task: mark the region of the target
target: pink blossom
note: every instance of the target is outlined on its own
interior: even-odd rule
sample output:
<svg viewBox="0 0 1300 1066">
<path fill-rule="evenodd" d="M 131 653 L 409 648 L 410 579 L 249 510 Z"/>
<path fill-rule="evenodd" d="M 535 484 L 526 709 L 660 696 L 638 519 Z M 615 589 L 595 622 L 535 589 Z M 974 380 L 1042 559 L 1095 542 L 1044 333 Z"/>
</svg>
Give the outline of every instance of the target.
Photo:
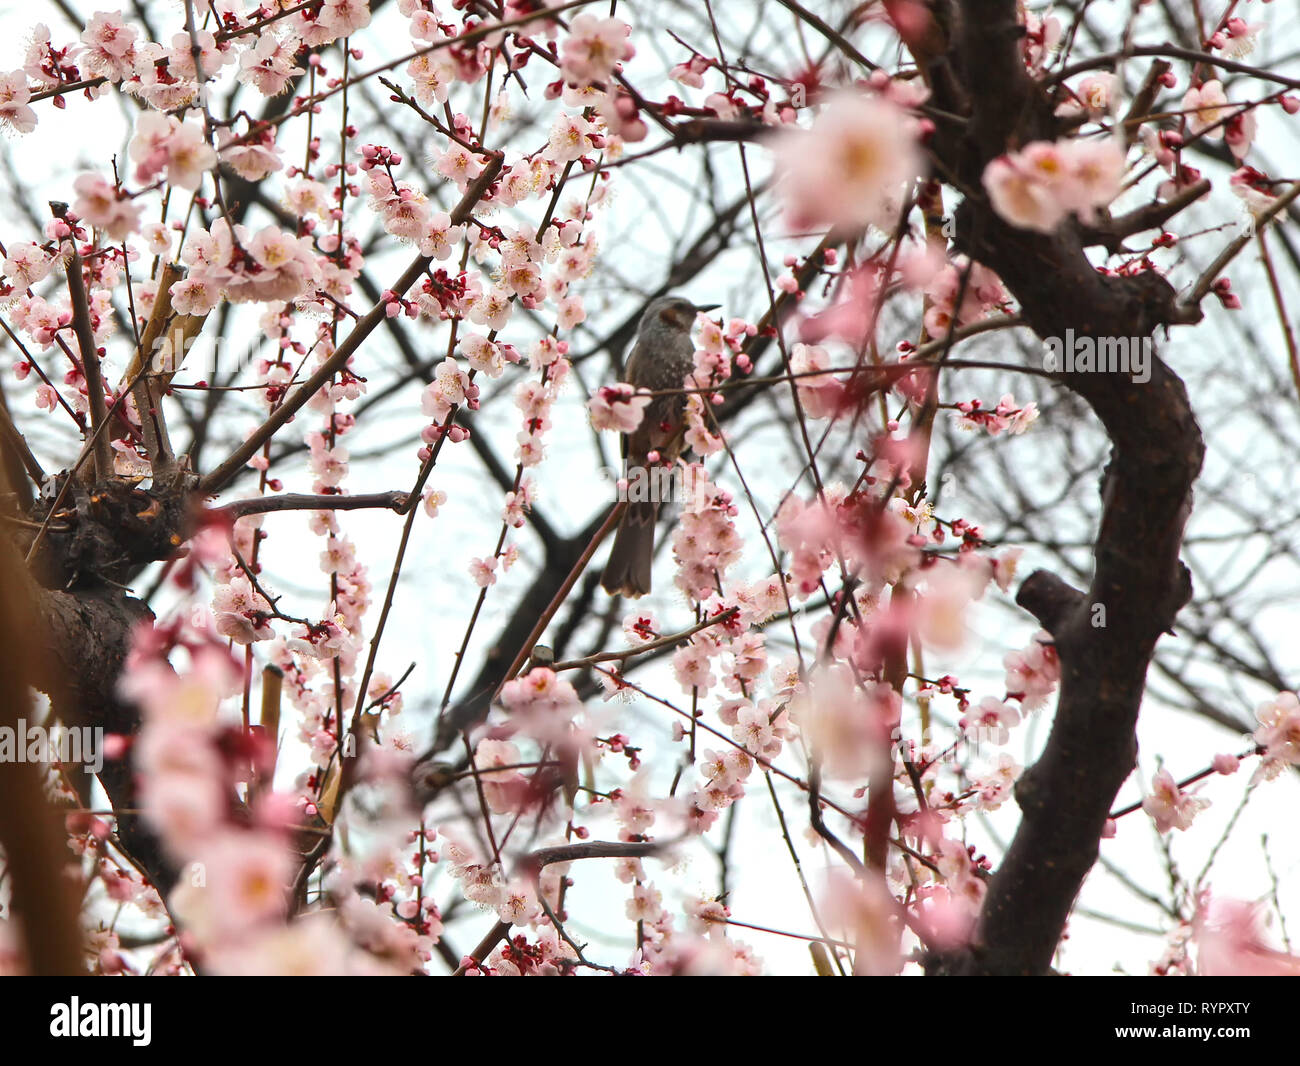
<svg viewBox="0 0 1300 1066">
<path fill-rule="evenodd" d="M 1240 765 L 1240 759 L 1236 756 L 1229 754 L 1221 753 L 1215 755 L 1212 760 L 1211 765 L 1215 772 L 1224 775 L 1230 775 L 1236 772 Z"/>
<path fill-rule="evenodd" d="M 171 116 L 149 111 L 138 118 L 135 135 L 129 146 L 130 157 L 137 162 L 136 179 L 143 182 L 153 181 L 164 169 L 169 183 L 191 190 L 198 189 L 205 172 L 215 165 L 217 158 L 215 151 L 206 143 L 201 127 L 194 123 L 183 123 Z"/>
<path fill-rule="evenodd" d="M 1092 221 L 1098 208 L 1105 206 L 1118 195 L 1124 168 L 1123 147 L 1112 138 L 1094 141 L 1032 142 L 1019 151 L 993 159 L 984 170 L 983 183 L 996 212 L 1013 226 L 1051 233 L 1071 211 L 1085 221 Z"/>
<path fill-rule="evenodd" d="M 220 832 L 205 843 L 196 854 L 189 874 L 172 894 L 171 903 L 174 913 L 204 941 L 213 941 L 243 934 L 253 927 L 277 921 L 286 914 L 293 867 L 287 848 L 272 835 L 261 832 L 231 829 Z"/>
<path fill-rule="evenodd" d="M 1009 738 L 1009 729 L 1020 722 L 1020 713 L 1008 703 L 990 696 L 983 698 L 978 706 L 963 717 L 964 727 L 967 737 L 977 742 L 989 742 L 995 744 L 1005 744 Z"/>
<path fill-rule="evenodd" d="M 688 694 L 697 689 L 701 694 L 706 693 L 717 680 L 711 670 L 711 661 L 715 649 L 707 635 L 698 635 L 674 652 L 672 663 L 674 674 L 683 691 Z"/>
<path fill-rule="evenodd" d="M 999 755 L 990 773 L 976 779 L 974 786 L 977 791 L 980 809 L 988 811 L 996 810 L 1012 796 L 1013 787 L 1022 770 L 1012 757 L 1004 753 Z"/>
<path fill-rule="evenodd" d="M 1273 701 L 1260 705 L 1255 715 L 1260 724 L 1254 735 L 1255 742 L 1263 747 L 1268 776 L 1274 776 L 1284 765 L 1300 765 L 1300 701 L 1295 692 L 1283 691 Z"/>
<path fill-rule="evenodd" d="M 277 145 L 269 132 L 258 138 L 238 137 L 230 131 L 224 130 L 218 133 L 221 159 L 242 177 L 250 181 L 259 181 L 271 173 L 279 171 L 283 166 Z"/>
<path fill-rule="evenodd" d="M 739 558 L 742 545 L 733 520 L 738 511 L 730 496 L 710 481 L 702 465 L 691 464 L 684 467 L 683 476 L 693 489 L 674 530 L 672 542 L 673 553 L 679 567 L 676 579 L 677 586 L 693 599 L 703 600 L 712 595 L 729 566 Z"/>
<path fill-rule="evenodd" d="M 606 82 L 611 74 L 621 69 L 620 64 L 634 55 L 634 49 L 629 41 L 630 26 L 615 18 L 604 18 L 584 12 L 573 18 L 560 49 L 560 69 L 566 80 L 577 85 Z"/>
<path fill-rule="evenodd" d="M 831 778 L 862 782 L 876 767 L 892 765 L 891 741 L 901 716 L 902 704 L 900 695 L 887 684 L 870 681 L 859 687 L 847 666 L 835 664 L 816 671 L 809 680 L 808 688 L 791 703 L 791 718 L 807 739 L 813 750 L 823 761 L 824 772 Z"/>
<path fill-rule="evenodd" d="M 1244 110 L 1232 115 L 1227 121 L 1224 128 L 1225 142 L 1236 160 L 1240 161 L 1247 155 L 1256 135 L 1257 129 L 1256 111 L 1252 108 Z"/>
<path fill-rule="evenodd" d="M 1036 175 L 1007 156 L 991 160 L 983 173 L 983 182 L 995 211 L 1008 222 L 1018 227 L 1043 232 L 1052 232 L 1066 216 L 1068 211 L 1047 185 Z"/>
<path fill-rule="evenodd" d="M 81 34 L 81 42 L 86 47 L 81 60 L 89 73 L 106 77 L 109 81 L 118 82 L 132 73 L 135 60 L 135 42 L 138 34 L 134 28 L 126 26 L 120 12 L 96 12 Z"/>
<path fill-rule="evenodd" d="M 632 433 L 641 423 L 645 409 L 651 401 L 651 396 L 636 393 L 634 386 L 624 383 L 619 383 L 612 386 L 601 386 L 588 403 L 592 427 L 598 430 L 616 430 L 623 433 Z"/>
<path fill-rule="evenodd" d="M 0 122 L 6 123 L 20 133 L 30 133 L 36 127 L 37 117 L 35 111 L 28 105 L 31 95 L 26 76 L 23 71 L 16 71 L 0 75 Z"/>
<path fill-rule="evenodd" d="M 1058 109 L 1058 113 L 1070 114 L 1082 111 L 1094 120 L 1104 116 L 1110 109 L 1115 89 L 1116 79 L 1114 74 L 1104 72 L 1090 75 L 1084 78 L 1073 88 L 1071 97 Z"/>
<path fill-rule="evenodd" d="M 407 66 L 406 73 L 414 82 L 416 101 L 426 106 L 444 103 L 449 97 L 451 88 L 456 79 L 456 65 L 445 50 L 424 54 L 413 58 Z"/>
<path fill-rule="evenodd" d="M 47 277 L 56 260 L 33 242 L 11 243 L 8 253 L 0 267 L 4 275 L 14 287 L 20 290 L 26 289 Z"/>
<path fill-rule="evenodd" d="M 1024 710 L 1033 710 L 1043 705 L 1060 680 L 1060 664 L 1051 636 L 1046 630 L 1040 630 L 1026 649 L 1006 654 L 1003 661 L 1006 671 L 1005 687 L 1009 696 L 1019 698 Z"/>
<path fill-rule="evenodd" d="M 843 401 L 844 385 L 842 381 L 830 374 L 814 373 L 830 367 L 833 361 L 824 347 L 796 343 L 791 350 L 790 371 L 796 378 L 797 393 L 806 415 L 812 418 L 820 418 L 834 415 Z"/>
<path fill-rule="evenodd" d="M 833 927 L 846 929 L 855 947 L 854 974 L 864 976 L 887 976 L 895 974 L 902 968 L 903 960 L 900 945 L 902 933 L 901 910 L 882 876 L 871 874 L 862 879 L 855 879 L 841 869 L 831 869 L 822 895 L 823 919 Z"/>
<path fill-rule="evenodd" d="M 293 65 L 293 49 L 270 32 L 263 32 L 256 37 L 256 43 L 241 54 L 238 78 L 242 82 L 253 85 L 262 95 L 270 97 L 285 91 L 292 75 L 304 73 L 302 69 Z"/>
<path fill-rule="evenodd" d="M 530 736 L 540 739 L 560 738 L 575 713 L 581 709 L 581 704 L 572 685 L 546 667 L 536 667 L 527 673 L 506 683 L 502 688 L 501 701 L 513 719 L 517 720 Z"/>
<path fill-rule="evenodd" d="M 1300 976 L 1300 957 L 1283 952 L 1269 945 L 1263 933 L 1264 916 L 1260 905 L 1232 899 L 1211 899 L 1207 893 L 1200 898 L 1192 925 L 1194 942 L 1197 948 L 1197 971 L 1204 976 L 1242 977 L 1247 976 Z"/>
<path fill-rule="evenodd" d="M 1182 101 L 1182 109 L 1188 112 L 1187 117 L 1188 127 L 1192 134 L 1199 134 L 1225 117 L 1228 110 L 1228 101 L 1221 83 L 1218 79 L 1212 79 L 1197 87 L 1189 88 Z"/>
<path fill-rule="evenodd" d="M 509 741 L 485 739 L 479 741 L 475 749 L 474 764 L 479 771 L 479 780 L 484 792 L 484 797 L 490 809 L 497 813 L 506 813 L 520 809 L 520 803 L 526 791 L 527 779 L 518 769 L 496 770 L 491 768 L 503 766 L 517 767 L 524 761 L 517 746 Z"/>
<path fill-rule="evenodd" d="M 1197 813 L 1210 805 L 1210 801 L 1181 790 L 1167 769 L 1161 769 L 1155 775 L 1152 782 L 1152 793 L 1142 803 L 1143 810 L 1153 819 L 1158 832 L 1165 833 L 1174 828 L 1184 830 L 1188 829 Z"/>
<path fill-rule="evenodd" d="M 481 588 L 485 588 L 496 583 L 496 572 L 498 561 L 497 557 L 487 557 L 485 558 L 475 558 L 471 560 L 469 571 L 476 584 Z"/>
<path fill-rule="evenodd" d="M 783 130 L 773 147 L 778 184 L 784 198 L 790 226 L 797 227 L 888 225 L 902 202 L 904 186 L 921 172 L 921 160 L 916 143 L 914 123 L 907 113 L 887 99 L 854 92 L 832 94 L 809 130 Z"/>
<path fill-rule="evenodd" d="M 140 203 L 127 197 L 125 193 L 105 178 L 95 174 L 86 173 L 78 176 L 73 185 L 78 195 L 73 207 L 76 214 L 113 241 L 121 241 L 139 228 L 142 207 Z"/>
</svg>

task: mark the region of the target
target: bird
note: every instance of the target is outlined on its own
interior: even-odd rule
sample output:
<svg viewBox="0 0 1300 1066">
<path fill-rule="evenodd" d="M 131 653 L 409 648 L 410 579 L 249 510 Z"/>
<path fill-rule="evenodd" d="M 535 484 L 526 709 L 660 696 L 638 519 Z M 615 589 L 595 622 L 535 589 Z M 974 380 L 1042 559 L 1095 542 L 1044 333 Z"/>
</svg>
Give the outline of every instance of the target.
<svg viewBox="0 0 1300 1066">
<path fill-rule="evenodd" d="M 690 333 L 698 312 L 716 309 L 720 304 L 698 305 L 680 296 L 665 295 L 652 300 L 641 316 L 635 342 L 625 368 L 626 383 L 651 392 L 683 388 L 685 379 L 694 367 L 694 344 Z M 635 598 L 650 592 L 656 519 L 661 499 L 640 499 L 634 492 L 620 521 L 600 582 L 608 594 Z M 621 434 L 625 478 L 646 478 L 651 488 L 663 482 L 649 476 L 649 453 L 658 452 L 656 464 L 671 467 L 683 451 L 685 432 L 686 393 L 653 397 L 644 410 L 640 425 L 630 434 Z"/>
</svg>

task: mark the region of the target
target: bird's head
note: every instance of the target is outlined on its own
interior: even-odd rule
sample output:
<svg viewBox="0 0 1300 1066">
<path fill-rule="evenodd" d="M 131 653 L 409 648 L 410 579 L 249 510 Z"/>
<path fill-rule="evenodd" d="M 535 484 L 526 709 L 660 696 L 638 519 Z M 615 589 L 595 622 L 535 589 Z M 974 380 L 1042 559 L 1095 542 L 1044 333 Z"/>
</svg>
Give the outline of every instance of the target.
<svg viewBox="0 0 1300 1066">
<path fill-rule="evenodd" d="M 673 328 L 689 330 L 694 322 L 697 312 L 715 309 L 720 305 L 695 305 L 692 301 L 680 296 L 666 295 L 657 298 L 648 305 L 642 317 L 640 325 L 641 329 L 661 323 Z"/>
</svg>

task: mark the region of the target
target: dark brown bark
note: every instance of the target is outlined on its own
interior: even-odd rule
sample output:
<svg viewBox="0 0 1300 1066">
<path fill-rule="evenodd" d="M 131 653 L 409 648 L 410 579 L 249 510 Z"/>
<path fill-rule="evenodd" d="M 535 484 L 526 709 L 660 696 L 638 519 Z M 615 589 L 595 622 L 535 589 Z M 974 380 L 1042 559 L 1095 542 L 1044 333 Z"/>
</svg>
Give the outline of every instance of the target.
<svg viewBox="0 0 1300 1066">
<path fill-rule="evenodd" d="M 1089 403 L 1110 436 L 1113 454 L 1102 478 L 1103 513 L 1094 548 L 1095 569 L 1089 589 L 1080 593 L 1048 573 L 1032 574 L 1016 597 L 1053 635 L 1063 675 L 1052 730 L 1040 759 L 1024 774 L 1015 792 L 1023 820 L 991 881 L 971 948 L 930 959 L 929 973 L 979 975 L 1046 974 L 1074 900 L 1093 865 L 1112 800 L 1136 763 L 1136 724 L 1155 643 L 1190 597 L 1191 584 L 1178 555 L 1204 448 L 1183 382 L 1156 357 L 1149 383 L 1137 384 L 1121 374 L 1060 374 L 1058 380 Z M 1040 337 L 1147 337 L 1159 327 L 1186 320 L 1167 281 L 1155 272 L 1122 278 L 1100 275 L 1086 257 L 1079 228 L 1068 224 L 1051 236 L 1015 229 L 996 216 L 979 190 L 984 165 L 1002 152 L 1053 135 L 1049 101 L 1024 70 L 1018 51 L 1014 0 L 963 0 L 957 60 L 972 108 L 967 136 L 942 146 L 943 160 L 970 192 L 957 216 L 959 247 L 997 272 L 1021 306 L 1022 315 Z"/>
</svg>

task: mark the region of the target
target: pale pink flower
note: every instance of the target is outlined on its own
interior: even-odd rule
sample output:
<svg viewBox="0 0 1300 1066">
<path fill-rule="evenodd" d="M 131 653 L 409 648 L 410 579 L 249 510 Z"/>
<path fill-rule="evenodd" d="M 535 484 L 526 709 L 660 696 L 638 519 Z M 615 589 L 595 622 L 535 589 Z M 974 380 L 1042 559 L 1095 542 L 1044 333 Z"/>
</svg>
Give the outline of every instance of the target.
<svg viewBox="0 0 1300 1066">
<path fill-rule="evenodd" d="M 434 169 L 454 181 L 462 191 L 477 177 L 482 170 L 482 164 L 478 156 L 462 145 L 453 144 L 438 157 Z"/>
<path fill-rule="evenodd" d="M 267 832 L 228 829 L 220 832 L 204 843 L 188 866 L 171 898 L 171 905 L 178 918 L 203 941 L 214 941 L 240 935 L 255 927 L 282 919 L 286 913 L 294 866 L 286 846 Z"/>
<path fill-rule="evenodd" d="M 1023 549 L 1017 548 L 1008 548 L 992 561 L 992 567 L 993 579 L 1002 592 L 1007 592 L 1016 575 L 1020 559 L 1023 555 Z"/>
<path fill-rule="evenodd" d="M 502 687 L 501 700 L 513 720 L 518 722 L 530 735 L 540 740 L 560 739 L 574 715 L 581 709 L 581 704 L 572 685 L 547 668 L 536 667 L 527 673 L 507 683 Z"/>
<path fill-rule="evenodd" d="M 1046 233 L 1053 231 L 1068 214 L 1068 210 L 1051 188 L 1041 180 L 1041 176 L 1032 172 L 1011 158 L 1004 156 L 992 160 L 985 169 L 982 180 L 996 214 L 1014 226 Z"/>
<path fill-rule="evenodd" d="M 446 102 L 457 76 L 455 63 L 445 50 L 419 55 L 411 60 L 406 69 L 407 75 L 413 80 L 416 100 L 426 107 Z"/>
<path fill-rule="evenodd" d="M 1086 222 L 1094 222 L 1097 209 L 1107 205 L 1118 195 L 1125 168 L 1124 148 L 1121 143 L 1112 138 L 1097 140 L 1078 140 L 1066 143 L 1062 151 L 1067 168 L 1066 176 L 1061 186 L 1061 193 L 1068 207 Z"/>
<path fill-rule="evenodd" d="M 968 846 L 957 840 L 944 837 L 937 842 L 935 860 L 938 870 L 952 899 L 964 901 L 970 908 L 972 912 L 976 911 L 983 898 L 986 888 L 985 884 L 978 876 Z"/>
<path fill-rule="evenodd" d="M 1003 659 L 1006 670 L 1005 686 L 1009 697 L 1019 698 L 1024 710 L 1033 710 L 1043 705 L 1060 680 L 1060 665 L 1056 650 L 1049 632 L 1040 629 L 1025 649 L 1008 653 Z"/>
<path fill-rule="evenodd" d="M 425 230 L 418 240 L 421 254 L 440 260 L 447 260 L 464 237 L 464 226 L 453 226 L 449 215 L 444 212 L 434 212 L 428 218 Z"/>
<path fill-rule="evenodd" d="M 476 584 L 481 588 L 485 588 L 496 583 L 496 571 L 499 560 L 495 557 L 487 557 L 485 558 L 475 558 L 471 560 L 469 571 Z"/>
<path fill-rule="evenodd" d="M 815 373 L 831 366 L 833 361 L 824 347 L 799 343 L 791 348 L 790 370 L 792 375 L 796 375 L 797 392 L 805 413 L 809 418 L 823 418 L 834 414 L 842 406 L 845 391 L 843 382 L 829 373 Z"/>
<path fill-rule="evenodd" d="M 1105 115 L 1110 109 L 1115 89 L 1116 79 L 1114 74 L 1103 72 L 1086 76 L 1073 90 L 1073 95 L 1058 109 L 1058 113 L 1076 113 L 1082 110 L 1091 118 L 1098 119 Z"/>
<path fill-rule="evenodd" d="M 895 974 L 902 968 L 903 960 L 900 945 L 903 930 L 901 910 L 882 876 L 873 873 L 857 880 L 841 869 L 832 869 L 828 875 L 828 882 L 822 894 L 823 918 L 833 929 L 844 931 L 855 947 L 854 973 L 863 976 L 887 976 Z"/>
<path fill-rule="evenodd" d="M 625 912 L 629 920 L 638 921 L 652 921 L 658 918 L 662 911 L 662 895 L 651 882 L 634 886 L 632 898 L 626 904 Z"/>
<path fill-rule="evenodd" d="M 142 208 L 139 202 L 129 198 L 111 182 L 99 175 L 86 173 L 78 176 L 74 182 L 77 198 L 74 204 L 74 210 L 78 216 L 100 231 L 112 241 L 121 241 L 139 228 Z"/>
<path fill-rule="evenodd" d="M 547 158 L 559 163 L 574 161 L 595 150 L 591 137 L 595 132 L 595 127 L 580 115 L 571 114 L 566 112 L 558 116 L 551 129 L 546 150 Z"/>
<path fill-rule="evenodd" d="M 294 49 L 269 31 L 257 35 L 255 44 L 240 55 L 240 67 L 238 78 L 243 83 L 253 85 L 262 95 L 272 97 L 286 90 L 292 75 L 304 73 L 302 69 L 293 65 Z"/>
<path fill-rule="evenodd" d="M 977 707 L 967 712 L 963 719 L 965 735 L 976 742 L 989 742 L 995 744 L 1005 744 L 1010 737 L 1009 729 L 1020 723 L 1020 714 L 1012 705 L 989 695 L 983 698 Z"/>
<path fill-rule="evenodd" d="M 283 167 L 278 146 L 269 132 L 256 139 L 249 139 L 243 136 L 237 136 L 229 130 L 221 130 L 218 134 L 218 141 L 221 146 L 220 156 L 237 174 L 250 181 L 259 181 L 271 173 L 278 171 Z"/>
<path fill-rule="evenodd" d="M 1014 226 L 1050 233 L 1072 211 L 1087 222 L 1092 220 L 1098 207 L 1108 204 L 1118 194 L 1124 169 L 1124 152 L 1121 143 L 1109 138 L 1104 140 L 1083 140 L 1060 142 L 1031 142 L 1020 151 L 992 160 L 985 169 L 983 182 L 995 211 Z"/>
<path fill-rule="evenodd" d="M 1209 800 L 1182 791 L 1167 769 L 1161 769 L 1155 775 L 1152 782 L 1152 794 L 1145 798 L 1142 805 L 1143 809 L 1153 820 L 1158 832 L 1165 833 L 1174 828 L 1187 830 L 1198 812 L 1211 804 Z"/>
<path fill-rule="evenodd" d="M 25 73 L 20 70 L 0 75 L 0 122 L 4 122 L 20 133 L 29 133 L 35 128 L 37 121 L 36 113 L 28 104 L 31 94 Z"/>
<path fill-rule="evenodd" d="M 961 648 L 966 638 L 966 614 L 969 604 L 983 595 L 984 588 L 992 573 L 985 567 L 976 570 L 966 566 L 947 566 L 939 564 L 924 571 L 925 587 L 916 602 L 917 631 L 925 643 L 936 648 L 954 650 Z"/>
<path fill-rule="evenodd" d="M 517 746 L 509 741 L 485 739 L 479 741 L 475 749 L 474 764 L 479 771 L 478 779 L 484 792 L 484 798 L 491 810 L 496 813 L 507 813 L 518 810 L 527 790 L 528 780 L 519 769 L 501 770 L 491 769 L 500 766 L 518 767 L 523 760 Z"/>
<path fill-rule="evenodd" d="M 166 258 L 170 257 L 172 246 L 172 232 L 166 224 L 159 222 L 152 222 L 144 225 L 140 231 L 148 250 L 152 254 Z"/>
<path fill-rule="evenodd" d="M 144 112 L 137 121 L 136 134 L 129 146 L 130 157 L 137 162 L 136 179 L 143 182 L 152 181 L 164 169 L 169 183 L 190 190 L 197 190 L 205 172 L 215 165 L 217 158 L 215 151 L 206 142 L 202 128 L 195 123 L 182 123 L 173 117 L 155 112 Z"/>
<path fill-rule="evenodd" d="M 236 57 L 232 49 L 219 46 L 213 33 L 209 30 L 197 29 L 194 36 L 183 30 L 172 36 L 171 47 L 167 53 L 167 70 L 170 75 L 192 81 L 198 78 L 193 56 L 193 46 L 197 42 L 199 49 L 199 62 L 205 75 L 211 77 L 223 66 L 234 61 Z"/>
<path fill-rule="evenodd" d="M 790 706 L 791 721 L 799 727 L 814 751 L 823 761 L 824 772 L 832 779 L 864 781 L 876 767 L 893 763 L 890 745 L 901 716 L 901 696 L 887 684 L 869 681 L 859 687 L 850 669 L 842 664 L 834 664 L 812 673 L 806 689 L 795 697 Z"/>
<path fill-rule="evenodd" d="M 120 12 L 96 12 L 80 36 L 85 49 L 80 60 L 88 73 L 106 77 L 109 81 L 117 82 L 130 75 L 134 67 L 137 32 L 134 28 L 126 26 Z"/>
<path fill-rule="evenodd" d="M 632 57 L 635 50 L 629 41 L 630 26 L 615 18 L 605 18 L 584 12 L 573 18 L 560 49 L 560 68 L 565 79 L 573 84 L 583 85 L 608 81 L 610 75 L 620 69 L 621 62 Z"/>
<path fill-rule="evenodd" d="M 1255 713 L 1260 724 L 1254 735 L 1255 742 L 1265 748 L 1264 757 L 1267 766 L 1266 775 L 1273 776 L 1285 765 L 1300 765 L 1300 700 L 1295 692 L 1283 691 L 1272 701 L 1261 705 Z"/>
<path fill-rule="evenodd" d="M 233 577 L 226 583 L 218 585 L 214 591 L 212 603 L 217 631 L 240 644 L 249 644 L 262 640 L 270 639 L 274 634 L 270 626 L 271 606 L 262 596 L 253 589 L 247 577 L 241 573 Z"/>
<path fill-rule="evenodd" d="M 830 97 L 809 130 L 784 130 L 774 144 L 777 180 L 785 201 L 790 224 L 795 227 L 889 225 L 902 201 L 905 184 L 914 180 L 923 169 L 912 118 L 888 99 L 844 91 Z"/>
<path fill-rule="evenodd" d="M 1023 769 L 1010 755 L 1003 753 L 998 756 L 990 773 L 977 779 L 973 787 L 977 790 L 980 809 L 989 811 L 996 810 L 1012 796 L 1013 787 Z"/>
<path fill-rule="evenodd" d="M 711 657 L 714 650 L 707 637 L 698 634 L 674 653 L 672 662 L 674 674 L 685 693 L 689 693 L 695 690 L 705 694 L 716 681 L 711 669 Z"/>
<path fill-rule="evenodd" d="M 1229 18 L 1225 27 L 1227 34 L 1227 41 L 1222 50 L 1226 57 L 1240 60 L 1254 51 L 1259 35 L 1264 28 L 1262 24 L 1248 24 L 1240 17 Z"/>
<path fill-rule="evenodd" d="M 216 285 L 201 277 L 188 277 L 174 283 L 171 289 L 173 309 L 179 313 L 191 315 L 201 315 L 210 312 L 220 300 L 220 292 Z"/>
<path fill-rule="evenodd" d="M 20 290 L 26 289 L 47 277 L 57 259 L 47 254 L 40 246 L 32 242 L 21 242 L 10 245 L 8 254 L 0 268 L 13 286 Z"/>
<path fill-rule="evenodd" d="M 1267 943 L 1263 930 L 1265 916 L 1260 905 L 1239 900 L 1213 899 L 1206 892 L 1198 901 L 1197 911 L 1192 924 L 1194 942 L 1197 948 L 1197 971 L 1202 976 L 1238 977 L 1253 976 L 1300 976 L 1300 957 L 1280 951 Z"/>
<path fill-rule="evenodd" d="M 616 430 L 623 433 L 632 433 L 641 423 L 645 410 L 652 398 L 647 395 L 638 395 L 634 387 L 625 383 L 619 383 L 612 386 L 601 386 L 587 403 L 592 425 L 596 430 Z"/>
<path fill-rule="evenodd" d="M 1252 108 L 1234 114 L 1227 122 L 1224 128 L 1225 142 L 1236 160 L 1240 162 L 1248 153 L 1256 135 L 1257 129 L 1256 111 Z"/>
<path fill-rule="evenodd" d="M 444 491 L 436 489 L 430 489 L 425 494 L 423 501 L 424 510 L 429 517 L 433 518 L 437 516 L 442 505 L 447 502 L 448 496 Z"/>
<path fill-rule="evenodd" d="M 287 186 L 284 197 L 285 206 L 294 214 L 300 217 L 312 215 L 321 218 L 328 217 L 332 204 L 331 193 L 322 183 L 308 179 L 301 179 Z"/>
<path fill-rule="evenodd" d="M 298 977 L 334 976 L 400 976 L 412 971 L 384 957 L 357 948 L 345 930 L 327 914 L 316 912 L 288 925 L 259 929 L 254 936 L 207 945 L 204 955 L 204 971 L 224 976 L 275 976 Z"/>
<path fill-rule="evenodd" d="M 1189 130 L 1194 134 L 1198 134 L 1225 117 L 1228 111 L 1228 101 L 1221 83 L 1218 79 L 1212 79 L 1197 87 L 1189 88 L 1182 101 L 1182 109 L 1188 112 L 1187 119 Z"/>
<path fill-rule="evenodd" d="M 498 918 L 513 925 L 524 925 L 542 912 L 532 885 L 522 880 L 516 880 L 503 889 L 500 900 L 496 908 Z"/>
</svg>

